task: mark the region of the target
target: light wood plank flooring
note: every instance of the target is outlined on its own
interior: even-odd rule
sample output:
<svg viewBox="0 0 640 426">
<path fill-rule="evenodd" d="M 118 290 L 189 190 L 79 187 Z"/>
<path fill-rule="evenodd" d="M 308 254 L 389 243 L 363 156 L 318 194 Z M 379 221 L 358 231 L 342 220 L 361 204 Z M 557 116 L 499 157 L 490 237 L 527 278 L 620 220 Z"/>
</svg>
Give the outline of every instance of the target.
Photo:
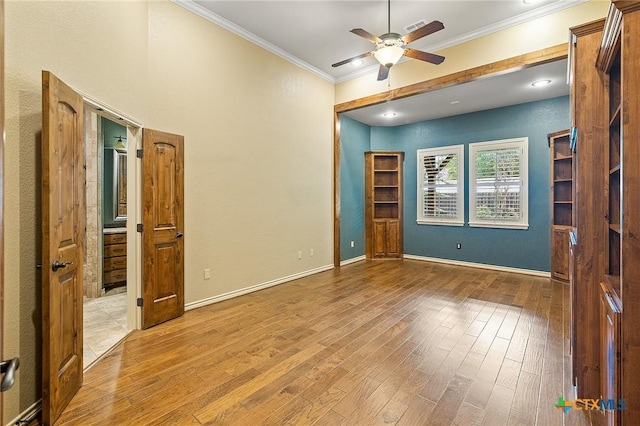
<svg viewBox="0 0 640 426">
<path fill-rule="evenodd" d="M 399 261 L 361 262 L 187 312 L 183 317 L 144 331 L 131 332 L 114 350 L 85 373 L 84 385 L 57 423 L 67 425 L 185 425 L 189 424 L 270 425 L 504 425 L 589 425 L 588 413 L 571 410 L 565 415 L 555 407 L 559 396 L 574 399 L 569 383 L 568 330 L 568 286 L 544 278 L 409 260 Z"/>
</svg>

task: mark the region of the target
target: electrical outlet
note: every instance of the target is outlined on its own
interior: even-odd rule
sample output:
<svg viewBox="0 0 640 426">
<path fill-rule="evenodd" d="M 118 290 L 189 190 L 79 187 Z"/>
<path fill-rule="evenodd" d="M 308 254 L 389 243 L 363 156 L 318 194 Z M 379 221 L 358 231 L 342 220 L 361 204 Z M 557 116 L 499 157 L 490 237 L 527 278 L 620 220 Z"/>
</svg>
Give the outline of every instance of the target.
<svg viewBox="0 0 640 426">
<path fill-rule="evenodd" d="M 210 270 L 211 269 L 207 268 L 205 269 L 204 270 L 204 279 L 206 280 L 210 279 Z"/>
<path fill-rule="evenodd" d="M 457 243 L 456 246 L 457 249 L 461 249 L 461 243 Z"/>
<path fill-rule="evenodd" d="M 302 251 L 298 251 L 298 258 L 299 260 L 302 259 Z"/>
<path fill-rule="evenodd" d="M 314 255 L 314 249 L 312 248 L 309 253 L 310 257 L 313 257 Z"/>
<path fill-rule="evenodd" d="M 351 241 L 350 244 L 351 248 L 354 248 L 355 246 L 355 245 L 354 241 Z"/>
</svg>

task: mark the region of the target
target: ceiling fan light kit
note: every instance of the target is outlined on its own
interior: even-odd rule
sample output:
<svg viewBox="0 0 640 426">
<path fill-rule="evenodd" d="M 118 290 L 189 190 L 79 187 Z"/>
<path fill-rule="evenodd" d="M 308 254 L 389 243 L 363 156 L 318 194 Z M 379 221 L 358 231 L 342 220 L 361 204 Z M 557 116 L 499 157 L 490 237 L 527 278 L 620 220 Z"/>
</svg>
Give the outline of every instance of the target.
<svg viewBox="0 0 640 426">
<path fill-rule="evenodd" d="M 389 68 L 397 63 L 404 54 L 406 52 L 403 48 L 396 45 L 390 46 L 385 46 L 378 48 L 374 54 L 374 56 L 380 64 Z"/>
<path fill-rule="evenodd" d="M 332 67 L 337 67 L 373 55 L 380 64 L 378 76 L 378 81 L 385 80 L 388 76 L 390 68 L 398 62 L 403 56 L 407 56 L 416 59 L 438 65 L 446 59 L 442 56 L 409 48 L 407 44 L 433 33 L 444 29 L 444 25 L 439 21 L 434 21 L 417 29 L 403 36 L 397 33 L 392 33 L 390 29 L 390 0 L 388 0 L 388 32 L 378 37 L 361 28 L 352 29 L 351 32 L 370 41 L 376 45 L 375 50 L 332 64 Z"/>
</svg>

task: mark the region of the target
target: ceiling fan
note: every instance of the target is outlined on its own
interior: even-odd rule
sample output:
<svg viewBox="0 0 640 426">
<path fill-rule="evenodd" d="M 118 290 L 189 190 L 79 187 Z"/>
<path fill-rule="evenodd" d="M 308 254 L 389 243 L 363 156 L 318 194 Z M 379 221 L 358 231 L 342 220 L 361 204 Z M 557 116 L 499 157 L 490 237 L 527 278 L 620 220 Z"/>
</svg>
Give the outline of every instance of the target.
<svg viewBox="0 0 640 426">
<path fill-rule="evenodd" d="M 374 50 L 333 64 L 332 67 L 337 67 L 372 55 L 377 59 L 380 64 L 377 81 L 385 80 L 388 76 L 390 68 L 398 62 L 403 55 L 437 65 L 443 62 L 445 58 L 442 56 L 409 48 L 407 44 L 445 28 L 441 21 L 434 21 L 403 36 L 397 33 L 392 33 L 390 29 L 390 0 L 388 0 L 388 32 L 378 37 L 361 28 L 352 29 L 351 32 L 370 41 L 376 45 Z"/>
</svg>

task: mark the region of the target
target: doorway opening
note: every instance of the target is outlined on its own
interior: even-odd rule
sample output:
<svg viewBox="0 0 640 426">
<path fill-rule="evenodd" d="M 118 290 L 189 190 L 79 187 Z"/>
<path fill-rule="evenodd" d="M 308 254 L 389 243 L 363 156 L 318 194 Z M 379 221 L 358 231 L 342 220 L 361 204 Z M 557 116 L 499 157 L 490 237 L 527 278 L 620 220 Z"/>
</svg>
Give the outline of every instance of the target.
<svg viewBox="0 0 640 426">
<path fill-rule="evenodd" d="M 135 233 L 130 236 L 131 223 L 135 223 L 135 198 L 136 190 L 135 161 L 130 161 L 130 157 L 134 158 L 141 129 L 141 125 L 102 105 L 89 101 L 85 98 L 84 128 L 86 224 L 83 297 L 83 365 L 84 371 L 106 354 L 132 330 L 137 328 L 135 301 L 139 292 L 136 285 L 136 264 Z"/>
</svg>

